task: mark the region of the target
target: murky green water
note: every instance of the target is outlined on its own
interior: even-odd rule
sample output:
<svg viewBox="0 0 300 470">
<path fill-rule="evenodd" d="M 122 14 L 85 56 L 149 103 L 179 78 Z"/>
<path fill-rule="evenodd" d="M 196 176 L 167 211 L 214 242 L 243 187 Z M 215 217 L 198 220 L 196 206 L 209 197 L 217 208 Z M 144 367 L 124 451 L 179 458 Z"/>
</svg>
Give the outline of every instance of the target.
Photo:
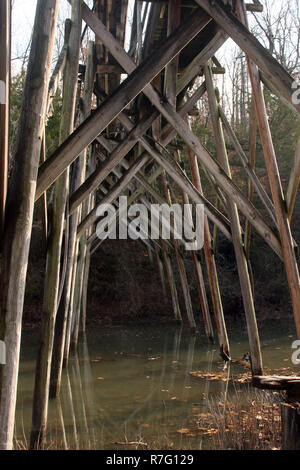
<svg viewBox="0 0 300 470">
<path fill-rule="evenodd" d="M 209 413 L 209 404 L 212 399 L 237 393 L 235 385 L 230 381 L 209 380 L 191 375 L 191 371 L 223 373 L 223 364 L 220 360 L 217 345 L 209 345 L 203 333 L 190 334 L 189 329 L 170 326 L 95 328 L 89 331 L 79 346 L 78 354 L 71 357 L 68 371 L 64 371 L 60 400 L 50 400 L 49 409 L 48 442 L 56 447 L 104 449 L 133 449 L 126 442 L 146 442 L 153 448 L 162 448 L 169 446 L 175 449 L 196 449 L 209 447 L 209 437 L 194 435 L 198 413 Z M 261 324 L 260 329 L 264 365 L 276 373 L 276 369 L 280 369 L 282 374 L 300 371 L 300 367 L 291 363 L 291 345 L 296 336 L 293 322 L 274 321 Z M 35 361 L 38 334 L 26 333 L 23 336 L 15 434 L 23 441 L 29 438 L 31 419 Z M 235 324 L 229 331 L 232 357 L 240 358 L 249 350 L 245 326 Z M 248 371 L 236 362 L 223 374 L 236 375 Z M 249 390 L 249 385 L 243 385 L 240 394 Z M 189 429 L 190 433 L 179 433 L 183 429 Z"/>
</svg>

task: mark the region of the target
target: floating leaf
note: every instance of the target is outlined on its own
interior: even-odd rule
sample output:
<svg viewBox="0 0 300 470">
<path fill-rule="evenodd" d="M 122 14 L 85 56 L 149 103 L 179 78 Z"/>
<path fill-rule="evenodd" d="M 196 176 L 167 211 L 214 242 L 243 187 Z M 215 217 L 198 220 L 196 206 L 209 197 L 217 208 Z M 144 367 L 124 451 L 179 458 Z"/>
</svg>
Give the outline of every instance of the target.
<svg viewBox="0 0 300 470">
<path fill-rule="evenodd" d="M 185 428 L 180 428 L 182 429 L 177 429 L 179 430 L 175 431 L 181 434 L 185 434 L 189 433 L 189 429 Z"/>
</svg>

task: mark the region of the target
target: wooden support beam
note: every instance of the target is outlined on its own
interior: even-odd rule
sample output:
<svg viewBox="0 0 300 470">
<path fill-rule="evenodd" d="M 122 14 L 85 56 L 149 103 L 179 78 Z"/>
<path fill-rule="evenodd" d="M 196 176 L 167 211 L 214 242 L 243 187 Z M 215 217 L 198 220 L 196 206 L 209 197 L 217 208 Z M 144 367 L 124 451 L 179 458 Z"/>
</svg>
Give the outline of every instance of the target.
<svg viewBox="0 0 300 470">
<path fill-rule="evenodd" d="M 191 329 L 195 329 L 196 325 L 194 317 L 192 303 L 189 290 L 189 286 L 184 264 L 182 257 L 179 251 L 177 240 L 174 237 L 172 240 L 172 244 L 174 248 L 178 267 L 184 299 L 187 314 L 189 325 Z M 172 202 L 170 192 L 168 186 L 166 176 L 164 171 L 161 176 L 163 186 L 165 194 L 165 197 L 169 206 L 171 206 Z"/>
<path fill-rule="evenodd" d="M 277 228 L 277 223 L 275 213 L 274 206 L 267 193 L 259 180 L 257 176 L 251 167 L 247 157 L 244 152 L 241 145 L 238 140 L 225 114 L 219 104 L 219 112 L 225 129 L 242 163 L 244 168 L 256 191 L 261 200 Z"/>
<path fill-rule="evenodd" d="M 213 334 L 213 330 L 207 298 L 206 291 L 202 269 L 200 261 L 198 257 L 198 253 L 193 249 L 192 254 L 196 280 L 199 296 L 200 304 L 204 322 L 206 335 L 209 341 L 213 342 L 214 335 Z M 194 228 L 192 213 L 188 196 L 185 192 L 181 190 L 182 201 L 188 209 L 188 213 L 189 223 L 192 228 Z M 174 153 L 176 161 L 180 162 L 180 156 L 178 151 Z"/>
<path fill-rule="evenodd" d="M 134 146 L 141 136 L 146 132 L 158 115 L 156 110 L 152 109 L 149 113 L 142 118 L 137 125 L 133 127 L 126 138 L 116 147 L 112 151 L 109 157 L 104 164 L 97 168 L 79 188 L 71 195 L 69 203 L 69 210 L 70 214 L 75 210 L 90 193 L 92 191 L 96 189 L 102 181 L 104 181 L 109 174 L 121 161 Z"/>
<path fill-rule="evenodd" d="M 223 2 L 212 2 L 209 0 L 195 0 L 226 32 L 262 71 L 268 79 L 278 90 L 294 107 L 300 115 L 300 104 L 292 103 L 292 85 L 294 81 L 293 77 L 283 68 L 250 32 L 244 23 L 229 11 L 225 6 Z"/>
<path fill-rule="evenodd" d="M 112 191 L 110 191 L 109 195 L 104 198 L 101 202 L 101 204 L 108 203 L 112 203 L 126 187 L 130 182 L 133 177 L 149 160 L 149 156 L 144 154 L 138 158 L 130 168 L 123 176 L 115 185 Z M 79 224 L 77 232 L 77 237 L 80 237 L 82 234 L 97 218 L 96 211 L 97 213 L 97 208 L 94 208 L 80 224 Z"/>
<path fill-rule="evenodd" d="M 299 272 L 290 227 L 285 199 L 283 193 L 276 155 L 274 149 L 265 104 L 262 87 L 257 67 L 251 59 L 247 56 L 248 67 L 256 110 L 262 145 L 264 153 L 275 210 L 281 241 L 283 258 L 284 262 L 289 286 L 293 309 L 296 328 L 298 337 L 300 338 L 300 283 Z M 247 26 L 247 19 L 244 7 L 243 1 L 238 0 L 237 4 L 239 17 L 242 22 Z"/>
<path fill-rule="evenodd" d="M 177 95 L 184 89 L 186 85 L 190 83 L 196 76 L 203 73 L 203 67 L 205 64 L 216 52 L 226 41 L 228 37 L 224 31 L 220 27 L 216 33 L 216 34 L 191 62 L 182 72 L 179 77 L 177 83 Z"/>
<path fill-rule="evenodd" d="M 215 161 L 176 112 L 154 87 L 149 85 L 142 90 L 154 105 L 169 122 L 173 126 L 175 130 L 192 149 L 200 160 L 214 176 L 219 185 L 226 193 L 232 197 L 245 217 L 250 220 L 252 224 L 264 239 L 281 258 L 282 255 L 280 242 L 277 237 L 262 218 L 260 214 L 231 180 L 222 169 Z M 126 71 L 130 74 L 136 67 L 132 60 L 120 46 L 98 18 L 88 8 L 84 3 L 83 8 L 83 18 L 100 38 L 115 58 Z"/>
<path fill-rule="evenodd" d="M 207 25 L 210 19 L 200 8 L 180 26 L 172 35 L 167 38 L 162 47 L 148 58 L 135 70 L 135 65 L 128 56 L 131 65 L 130 70 L 126 69 L 131 74 L 120 86 L 90 117 L 85 120 L 39 169 L 39 174 L 36 195 L 36 200 L 77 157 L 85 147 L 91 143 L 96 137 L 147 85 L 173 57 L 177 55 L 188 42 Z M 114 42 L 110 45 L 113 49 L 116 41 L 108 32 L 99 19 L 96 24 L 101 24 L 105 31 L 112 37 Z M 89 11 L 93 21 L 97 17 L 86 7 L 83 12 Z M 118 48 L 120 51 L 120 46 L 118 43 Z"/>
<path fill-rule="evenodd" d="M 67 18 L 65 22 L 64 39 L 64 43 L 53 71 L 49 83 L 48 93 L 47 108 L 47 116 L 49 113 L 49 106 L 57 89 L 59 77 L 65 66 L 67 57 L 68 45 L 71 28 L 71 20 Z"/>
<path fill-rule="evenodd" d="M 295 204 L 297 192 L 299 187 L 300 181 L 300 137 L 299 137 L 295 153 L 294 160 L 290 175 L 286 196 L 288 215 L 289 221 L 291 221 Z"/>
<path fill-rule="evenodd" d="M 36 365 L 36 369 L 32 418 L 32 425 L 30 437 L 30 449 L 36 449 L 41 448 L 45 445 L 51 365 L 57 308 L 58 292 L 60 273 L 60 263 L 62 242 L 64 226 L 65 207 L 69 189 L 69 173 L 67 169 L 57 182 L 55 189 L 53 213 L 51 224 L 51 231 L 47 248 L 47 257 L 41 333 L 40 344 Z M 72 27 L 69 35 L 68 52 L 64 78 L 62 114 L 60 132 L 60 138 L 61 142 L 72 132 L 74 124 L 75 105 L 76 99 L 79 52 L 81 29 L 81 0 L 74 0 L 72 4 Z"/>
<path fill-rule="evenodd" d="M 23 307 L 30 241 L 31 235 L 37 172 L 40 156 L 42 136 L 45 121 L 48 87 L 59 2 L 55 0 L 38 0 L 36 8 L 36 12 L 22 105 L 19 120 L 19 128 L 13 158 L 14 163 L 10 179 L 7 203 L 7 209 L 10 215 L 6 222 L 3 240 L 3 268 L 1 272 L 0 337 L 6 344 L 6 364 L 0 367 L 0 382 L 1 386 L 0 397 L 0 450 L 10 450 L 13 446 L 14 422 L 18 376 Z"/>
<path fill-rule="evenodd" d="M 178 65 L 179 59 L 177 55 L 173 60 L 169 62 L 165 69 L 164 84 L 165 96 L 168 101 L 176 106 L 176 88 L 178 69 Z M 181 13 L 181 0 L 169 0 L 168 5 L 168 16 L 167 35 L 169 36 L 180 25 Z"/>
<path fill-rule="evenodd" d="M 98 63 L 97 68 L 97 74 L 117 74 L 119 75 L 124 73 L 123 69 L 119 65 L 101 64 L 99 65 Z"/>
<path fill-rule="evenodd" d="M 63 365 L 63 361 L 67 362 L 65 352 L 66 348 L 66 344 L 69 340 L 70 334 L 69 330 L 72 316 L 73 295 L 75 295 L 75 289 L 72 289 L 73 281 L 77 265 L 77 255 L 78 249 L 76 237 L 78 223 L 80 219 L 80 212 L 76 211 L 70 218 L 67 213 L 66 222 L 68 229 L 67 262 L 65 276 L 63 280 L 62 293 L 57 312 L 51 368 L 50 387 L 49 393 L 51 398 L 59 396 L 61 384 L 61 377 Z M 81 110 L 80 121 L 84 120 L 90 114 L 91 110 L 92 95 L 95 75 L 94 54 L 94 42 L 89 42 L 87 50 L 87 63 L 81 102 Z M 72 175 L 70 186 L 70 192 L 73 192 L 83 181 L 85 177 L 86 167 L 86 162 L 88 153 L 86 149 L 76 161 L 73 166 Z M 77 289 L 76 295 L 80 295 Z"/>
<path fill-rule="evenodd" d="M 247 325 L 248 334 L 251 358 L 251 367 L 253 375 L 263 375 L 263 368 L 260 343 L 253 297 L 247 260 L 244 249 L 239 216 L 236 205 L 232 201 L 230 197 L 227 197 L 228 214 L 230 219 L 232 233 L 232 237 L 243 300 Z M 210 67 L 207 65 L 205 68 L 205 75 L 211 119 L 215 139 L 218 158 L 224 169 L 227 173 L 230 178 L 231 173 L 222 126 L 219 115 L 218 104 L 216 98 L 212 75 Z"/>
<path fill-rule="evenodd" d="M 11 23 L 10 16 L 11 4 L 10 0 L 3 0 L 0 5 L 0 46 L 1 50 L 0 61 L 0 240 L 4 229 L 4 225 L 7 190 L 8 168 L 8 145 L 9 123 L 9 90 L 10 68 L 10 44 L 11 40 L 10 29 Z"/>
<path fill-rule="evenodd" d="M 223 359 L 230 358 L 230 350 L 222 303 L 215 260 L 212 248 L 211 236 L 207 217 L 205 215 L 204 224 L 204 251 L 209 282 L 212 302 L 220 349 Z M 189 159 L 193 182 L 200 193 L 203 193 L 198 163 L 196 155 L 188 148 Z"/>
<path fill-rule="evenodd" d="M 167 296 L 166 287 L 164 270 L 164 266 L 162 258 L 161 249 L 160 251 L 156 245 L 154 245 L 155 254 L 161 283 L 163 299 L 165 304 L 167 303 Z"/>
<path fill-rule="evenodd" d="M 143 146 L 147 149 L 149 154 L 157 160 L 173 178 L 175 177 L 179 181 L 182 188 L 187 188 L 188 184 L 191 187 L 187 190 L 194 201 L 199 203 L 203 203 L 205 206 L 210 218 L 216 222 L 221 224 L 221 229 L 227 238 L 231 239 L 231 235 L 224 226 L 226 220 L 220 212 L 214 210 L 213 206 L 211 204 L 203 195 L 199 195 L 192 186 L 188 179 L 179 166 L 173 163 L 173 169 L 171 162 L 167 162 L 166 158 L 161 156 L 159 152 L 144 139 L 139 139 Z M 173 135 L 168 129 L 164 129 L 164 140 L 160 141 L 161 145 L 165 145 L 169 142 Z M 129 129 L 133 129 L 133 125 L 125 115 L 121 112 L 120 117 L 121 122 Z M 112 150 L 111 144 L 102 137 L 97 137 L 109 152 Z M 192 98 L 192 100 L 184 105 L 180 113 L 184 114 L 192 105 L 195 98 Z M 94 188 L 94 185 L 90 186 L 88 181 L 84 184 L 85 190 L 83 194 L 86 196 L 90 190 L 90 188 Z M 74 194 L 74 199 L 71 198 L 70 203 L 70 211 L 76 207 L 75 199 L 77 199 L 77 195 Z M 102 166 L 101 169 L 95 171 L 91 179 L 94 181 L 94 177 L 97 184 L 98 180 L 98 175 L 102 170 Z M 195 95 L 196 97 L 201 95 L 206 88 L 202 85 L 199 90 Z M 141 183 L 143 180 L 142 176 L 137 176 L 137 178 Z M 111 172 L 113 166 L 108 163 L 112 160 L 107 161 Z M 216 221 L 216 219 L 221 218 L 220 222 Z M 114 154 L 117 154 L 116 149 Z"/>
<path fill-rule="evenodd" d="M 258 375 L 252 377 L 252 385 L 257 388 L 267 390 L 275 390 L 279 391 L 281 390 L 292 391 L 296 393 L 300 393 L 300 376 L 272 376 Z"/>
<path fill-rule="evenodd" d="M 253 171 L 255 170 L 256 158 L 257 133 L 257 120 L 254 100 L 252 97 L 251 104 L 250 120 L 249 143 L 249 164 Z M 246 220 L 245 227 L 245 231 L 244 240 L 245 250 L 248 261 L 250 256 L 251 230 L 251 225 L 248 220 Z M 248 197 L 251 202 L 253 201 L 254 187 L 250 179 L 248 182 Z"/>
</svg>

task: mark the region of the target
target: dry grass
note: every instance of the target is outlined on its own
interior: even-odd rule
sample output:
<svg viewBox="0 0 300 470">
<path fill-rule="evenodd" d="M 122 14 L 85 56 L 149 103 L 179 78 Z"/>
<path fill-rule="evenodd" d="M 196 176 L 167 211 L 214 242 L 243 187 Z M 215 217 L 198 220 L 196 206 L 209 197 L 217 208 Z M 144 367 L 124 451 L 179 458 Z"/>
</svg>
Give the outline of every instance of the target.
<svg viewBox="0 0 300 470">
<path fill-rule="evenodd" d="M 210 429 L 215 430 L 211 434 L 211 447 L 216 450 L 224 449 L 241 450 L 264 450 L 279 449 L 281 446 L 281 426 L 280 403 L 282 396 L 277 392 L 269 392 L 256 390 L 249 387 L 247 393 L 241 393 L 241 390 L 236 389 L 236 393 L 229 401 L 215 400 L 209 402 L 210 420 Z M 202 427 L 201 418 L 197 424 Z"/>
</svg>

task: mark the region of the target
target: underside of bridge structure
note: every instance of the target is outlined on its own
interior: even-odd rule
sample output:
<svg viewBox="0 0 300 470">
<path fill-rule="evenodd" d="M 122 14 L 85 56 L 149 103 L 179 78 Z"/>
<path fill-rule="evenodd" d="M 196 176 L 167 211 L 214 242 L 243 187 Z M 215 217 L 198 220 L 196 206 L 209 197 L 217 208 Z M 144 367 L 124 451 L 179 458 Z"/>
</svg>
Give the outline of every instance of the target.
<svg viewBox="0 0 300 470">
<path fill-rule="evenodd" d="M 47 248 L 42 337 L 37 364 L 35 399 L 31 445 L 35 446 L 43 440 L 46 420 L 45 397 L 59 395 L 62 366 L 67 364 L 70 345 L 76 345 L 79 332 L 85 329 L 87 288 L 90 258 L 102 242 L 95 232 L 99 218 L 98 205 L 112 203 L 122 224 L 124 207 L 119 207 L 119 196 L 126 195 L 128 208 L 134 202 L 141 202 L 147 209 L 143 226 L 149 225 L 152 204 L 204 204 L 204 237 L 202 262 L 196 251 L 185 251 L 187 239 L 175 237 L 176 214 L 170 240 L 145 238 L 140 240 L 155 257 L 161 277 L 164 295 L 171 295 L 175 318 L 180 322 L 186 317 L 191 328 L 196 328 L 184 258 L 192 255 L 206 334 L 210 341 L 214 338 L 213 322 L 216 326 L 221 355 L 226 360 L 230 360 L 230 350 L 223 311 L 213 244 L 213 231 L 218 230 L 233 244 L 247 325 L 253 376 L 263 376 L 263 368 L 253 295 L 249 251 L 252 228 L 259 234 L 285 265 L 297 333 L 300 339 L 300 289 L 296 250 L 290 227 L 300 175 L 300 150 L 298 145 L 286 195 L 283 190 L 268 120 L 263 91 L 266 86 L 283 101 L 299 120 L 300 104 L 292 99 L 294 80 L 248 30 L 247 11 L 263 11 L 258 0 L 245 4 L 243 0 L 151 0 L 130 2 L 126 0 L 95 0 L 92 7 L 79 0 L 69 0 L 73 16 L 65 23 L 65 42 L 55 68 L 50 77 L 49 66 L 58 6 L 54 0 L 47 0 L 37 12 L 37 27 L 33 36 L 28 75 L 34 77 L 37 60 L 47 77 L 38 84 L 28 81 L 24 96 L 23 110 L 32 126 L 26 133 L 25 122 L 14 161 L 23 160 L 14 178 L 19 183 L 8 187 L 8 196 L 1 194 L 1 219 L 4 229 L 4 253 L 11 253 L 4 264 L 5 290 L 2 312 L 2 337 L 8 346 L 8 361 L 2 372 L 2 392 L 0 416 L 6 423 L 0 432 L 2 447 L 8 442 L 11 429 L 9 422 L 13 406 L 6 395 L 16 377 L 16 348 L 20 337 L 23 287 L 18 287 L 26 274 L 28 252 L 24 238 L 30 238 L 34 202 L 41 199 L 45 208 L 44 225 Z M 249 152 L 245 153 L 221 105 L 220 94 L 215 85 L 215 75 L 227 73 L 215 55 L 230 36 L 246 56 L 252 96 L 252 112 L 248 123 L 250 138 Z M 36 171 L 52 100 L 62 76 L 63 80 L 60 145 L 46 160 L 44 151 Z M 191 123 L 200 100 L 204 100 L 206 113 L 214 133 L 216 154 L 212 155 L 193 132 Z M 241 190 L 233 179 L 225 136 L 231 143 L 243 166 L 249 182 L 248 193 Z M 270 196 L 255 172 L 256 134 L 258 129 L 266 164 Z M 181 312 L 170 254 L 174 251 L 184 297 L 186 312 Z M 204 195 L 200 169 L 205 171 L 215 192 L 213 203 Z M 38 159 L 27 172 L 26 151 Z M 38 21 L 46 25 L 48 41 L 42 41 Z M 190 212 L 185 222 L 192 228 L 196 225 Z M 94 34 L 95 39 L 85 43 L 87 29 Z M 24 220 L 29 221 L 23 235 L 19 225 Z M 18 263 L 22 261 L 23 274 L 17 277 Z M 204 267 L 209 281 L 209 293 L 204 282 Z M 79 53 L 82 44 L 86 44 L 83 61 Z M 47 206 L 52 203 L 51 217 L 47 218 Z M 182 152 L 183 144 L 188 156 L 183 163 Z M 13 288 L 18 289 L 18 299 L 13 300 Z M 254 191 L 259 199 L 259 207 L 255 207 Z M 180 197 L 172 190 L 174 186 L 180 188 Z M 17 212 L 14 217 L 7 217 L 8 210 Z M 38 88 L 39 98 L 31 98 Z M 210 312 L 208 296 L 213 307 Z M 5 183 L 5 170 L 1 178 Z M 27 117 L 30 108 L 33 116 Z M 4 169 L 5 158 L 1 156 Z"/>
</svg>

